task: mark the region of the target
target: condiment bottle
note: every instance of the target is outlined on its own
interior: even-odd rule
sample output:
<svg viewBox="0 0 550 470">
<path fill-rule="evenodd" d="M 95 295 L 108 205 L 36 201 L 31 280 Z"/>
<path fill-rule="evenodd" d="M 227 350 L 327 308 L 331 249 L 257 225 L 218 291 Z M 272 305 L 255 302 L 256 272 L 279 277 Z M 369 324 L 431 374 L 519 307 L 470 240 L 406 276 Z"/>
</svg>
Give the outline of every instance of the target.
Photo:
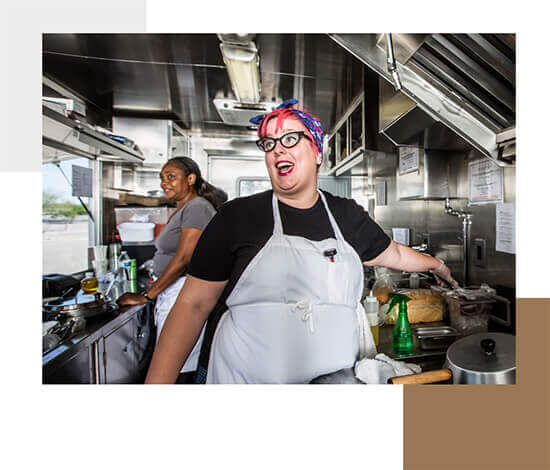
<svg viewBox="0 0 550 470">
<path fill-rule="evenodd" d="M 388 313 L 391 312 L 392 308 L 397 304 L 399 304 L 399 311 L 397 320 L 393 331 L 392 340 L 392 346 L 394 351 L 399 354 L 404 354 L 411 353 L 413 349 L 412 329 L 411 329 L 407 314 L 407 308 L 406 303 L 411 299 L 404 294 L 390 293 L 389 296 L 391 301 Z"/>
<path fill-rule="evenodd" d="M 80 284 L 82 291 L 83 291 L 87 294 L 92 294 L 96 292 L 98 288 L 98 281 L 96 277 L 94 276 L 93 272 L 87 272 L 82 280 Z"/>
<path fill-rule="evenodd" d="M 123 268 L 124 270 L 126 279 L 130 279 L 130 264 L 131 264 L 130 260 L 131 260 L 127 252 L 126 251 L 122 251 L 120 255 L 118 260 L 118 264 L 119 268 Z"/>
<path fill-rule="evenodd" d="M 372 289 L 370 295 L 365 298 L 364 306 L 367 317 L 373 336 L 375 344 L 378 348 L 379 345 L 379 323 L 378 314 L 379 306 L 378 299 L 372 295 Z"/>
</svg>

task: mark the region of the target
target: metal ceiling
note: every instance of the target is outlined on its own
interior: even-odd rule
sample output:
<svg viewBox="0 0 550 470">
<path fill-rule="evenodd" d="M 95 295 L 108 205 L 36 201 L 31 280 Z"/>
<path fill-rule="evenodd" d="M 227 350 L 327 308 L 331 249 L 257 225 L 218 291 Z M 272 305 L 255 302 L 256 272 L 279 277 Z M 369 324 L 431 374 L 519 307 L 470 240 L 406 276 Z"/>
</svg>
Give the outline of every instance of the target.
<svg viewBox="0 0 550 470">
<path fill-rule="evenodd" d="M 214 98 L 234 98 L 220 51 L 218 37 L 214 34 L 45 34 L 43 38 L 43 74 L 71 89 L 85 100 L 90 114 L 98 125 L 108 125 L 112 115 L 171 119 L 182 128 L 211 133 L 243 132 L 243 128 L 225 125 L 212 102 Z M 352 97 L 360 89 L 362 64 L 325 35 L 305 34 L 259 34 L 254 38 L 260 54 L 261 90 L 261 101 L 278 103 L 291 97 L 299 99 L 307 109 L 319 116 L 326 129 L 330 129 Z"/>
</svg>

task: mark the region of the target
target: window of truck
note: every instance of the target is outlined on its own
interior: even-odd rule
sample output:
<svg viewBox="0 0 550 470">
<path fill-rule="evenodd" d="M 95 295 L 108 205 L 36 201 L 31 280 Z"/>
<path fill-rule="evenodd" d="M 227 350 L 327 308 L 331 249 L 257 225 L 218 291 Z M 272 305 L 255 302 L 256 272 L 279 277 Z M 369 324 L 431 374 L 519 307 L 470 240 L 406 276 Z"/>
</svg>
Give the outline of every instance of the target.
<svg viewBox="0 0 550 470">
<path fill-rule="evenodd" d="M 93 197 L 79 197 L 74 196 L 73 186 L 77 186 L 86 193 L 86 186 L 90 184 L 87 169 L 91 169 L 91 162 L 85 158 L 72 158 L 52 163 L 43 164 L 42 218 L 43 250 L 43 274 L 70 274 L 88 269 L 88 247 L 92 245 L 93 229 L 93 222 L 85 210 L 83 203 L 91 213 Z M 73 182 L 73 173 L 78 180 Z"/>
</svg>

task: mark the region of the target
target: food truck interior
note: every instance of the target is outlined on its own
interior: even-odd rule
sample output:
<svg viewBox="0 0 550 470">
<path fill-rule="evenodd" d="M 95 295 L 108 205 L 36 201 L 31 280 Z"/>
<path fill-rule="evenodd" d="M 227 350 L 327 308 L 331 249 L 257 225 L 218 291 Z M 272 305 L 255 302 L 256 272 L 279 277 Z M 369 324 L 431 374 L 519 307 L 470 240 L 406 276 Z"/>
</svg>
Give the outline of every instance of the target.
<svg viewBox="0 0 550 470">
<path fill-rule="evenodd" d="M 461 286 L 460 294 L 438 290 L 430 273 L 417 274 L 366 268 L 364 299 L 378 282 L 385 281 L 392 292 L 401 289 L 435 292 L 441 302 L 441 315 L 435 321 L 420 317 L 414 324 L 415 351 L 403 359 L 392 353 L 390 318 L 380 327 L 379 352 L 420 364 L 424 370 L 441 369 L 451 347 L 470 335 L 482 332 L 515 336 L 515 178 L 515 34 L 385 34 L 43 34 L 43 383 L 143 383 L 156 338 L 151 303 L 129 309 L 118 309 L 115 299 L 125 291 L 141 292 L 148 284 L 155 240 L 175 208 L 160 189 L 159 171 L 169 158 L 187 156 L 196 161 L 207 181 L 224 190 L 231 200 L 271 188 L 263 153 L 256 147 L 256 128 L 248 119 L 271 110 L 290 97 L 321 119 L 325 130 L 323 161 L 318 185 L 336 195 L 355 199 L 392 239 L 444 260 Z M 83 292 L 85 274 L 98 280 L 97 292 Z"/>
</svg>

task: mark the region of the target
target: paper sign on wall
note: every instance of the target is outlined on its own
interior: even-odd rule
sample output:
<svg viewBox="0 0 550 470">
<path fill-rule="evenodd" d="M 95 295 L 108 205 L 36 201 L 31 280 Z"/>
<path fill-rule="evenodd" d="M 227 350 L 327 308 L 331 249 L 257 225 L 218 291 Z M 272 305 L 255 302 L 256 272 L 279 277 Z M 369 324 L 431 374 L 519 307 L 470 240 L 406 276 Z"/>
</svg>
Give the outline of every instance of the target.
<svg viewBox="0 0 550 470">
<path fill-rule="evenodd" d="M 503 169 L 488 159 L 474 161 L 469 163 L 469 200 L 470 204 L 479 204 L 489 202 L 499 202 L 503 201 Z"/>
<path fill-rule="evenodd" d="M 92 169 L 75 165 L 72 165 L 72 195 L 76 197 L 92 197 L 93 175 Z"/>
<path fill-rule="evenodd" d="M 399 147 L 399 174 L 402 175 L 415 171 L 419 170 L 419 154 L 420 150 L 416 147 Z"/>
<path fill-rule="evenodd" d="M 496 244 L 495 249 L 498 251 L 512 254 L 516 254 L 515 231 L 515 204 L 511 203 L 500 203 L 496 205 Z"/>
</svg>

